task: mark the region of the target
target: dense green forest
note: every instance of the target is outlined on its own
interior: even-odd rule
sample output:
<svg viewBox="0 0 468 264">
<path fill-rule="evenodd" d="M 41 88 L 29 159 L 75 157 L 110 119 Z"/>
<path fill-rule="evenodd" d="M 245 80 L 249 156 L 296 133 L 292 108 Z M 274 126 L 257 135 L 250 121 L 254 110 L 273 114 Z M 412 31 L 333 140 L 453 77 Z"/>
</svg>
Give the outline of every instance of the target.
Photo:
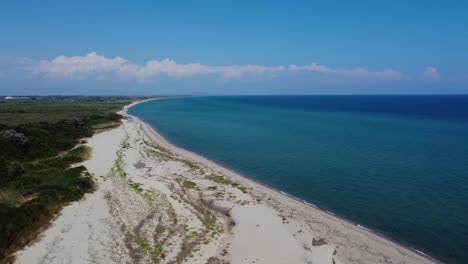
<svg viewBox="0 0 468 264">
<path fill-rule="evenodd" d="M 50 100 L 6 102 L 0 104 L 0 262 L 8 262 L 12 260 L 10 254 L 36 237 L 41 227 L 47 224 L 54 215 L 66 204 L 80 198 L 86 193 L 93 190 L 93 180 L 83 166 L 70 166 L 88 158 L 92 150 L 83 144 L 82 139 L 92 136 L 95 132 L 119 125 L 121 116 L 114 112 L 122 108 L 129 100 L 100 100 L 75 101 Z"/>
</svg>

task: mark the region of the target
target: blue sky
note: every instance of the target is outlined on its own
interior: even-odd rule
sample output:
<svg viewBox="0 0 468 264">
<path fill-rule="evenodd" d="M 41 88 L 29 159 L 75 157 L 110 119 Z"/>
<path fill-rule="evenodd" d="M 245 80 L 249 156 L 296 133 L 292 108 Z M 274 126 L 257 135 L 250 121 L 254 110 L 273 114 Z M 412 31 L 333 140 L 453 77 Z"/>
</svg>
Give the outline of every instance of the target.
<svg viewBox="0 0 468 264">
<path fill-rule="evenodd" d="M 250 94 L 273 94 L 296 93 L 304 94 L 417 93 L 468 93 L 468 1 L 405 1 L 356 1 L 98 1 L 1 1 L 0 7 L 0 94 Z"/>
</svg>

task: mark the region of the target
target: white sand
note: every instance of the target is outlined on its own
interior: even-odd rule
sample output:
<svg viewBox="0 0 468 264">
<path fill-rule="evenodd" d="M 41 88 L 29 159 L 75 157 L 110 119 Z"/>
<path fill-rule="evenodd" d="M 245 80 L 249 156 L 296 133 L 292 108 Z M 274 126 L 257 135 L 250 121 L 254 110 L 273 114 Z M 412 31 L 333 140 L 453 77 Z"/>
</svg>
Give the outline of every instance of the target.
<svg viewBox="0 0 468 264">
<path fill-rule="evenodd" d="M 98 185 L 97 191 L 65 207 L 38 240 L 16 254 L 18 263 L 158 263 L 264 263 L 273 264 L 296 263 L 433 263 L 426 258 L 320 210 L 311 207 L 240 176 L 198 155 L 171 145 L 150 127 L 134 117 L 127 117 L 121 127 L 93 136 L 87 143 L 93 150 L 93 156 L 83 164 L 93 174 Z M 229 182 L 219 180 L 221 176 L 240 185 L 235 187 Z M 242 192 L 242 187 L 246 187 L 247 193 Z"/>
</svg>

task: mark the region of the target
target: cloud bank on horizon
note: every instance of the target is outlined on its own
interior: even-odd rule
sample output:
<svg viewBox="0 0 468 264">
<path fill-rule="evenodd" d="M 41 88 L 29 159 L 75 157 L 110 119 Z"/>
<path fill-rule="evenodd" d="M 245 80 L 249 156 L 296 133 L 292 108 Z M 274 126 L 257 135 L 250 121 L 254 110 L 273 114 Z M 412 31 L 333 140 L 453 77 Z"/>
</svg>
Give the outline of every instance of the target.
<svg viewBox="0 0 468 264">
<path fill-rule="evenodd" d="M 0 57 L 0 93 L 17 94 L 59 94 L 82 93 L 90 94 L 165 93 L 242 94 L 251 94 L 298 93 L 302 94 L 315 93 L 440 93 L 448 92 L 466 93 L 467 76 L 442 76 L 436 67 L 428 66 L 419 73 L 408 74 L 396 69 L 371 70 L 363 67 L 347 68 L 337 68 L 315 63 L 300 65 L 293 64 L 272 66 L 257 64 L 235 65 L 210 65 L 199 63 L 179 63 L 172 59 L 152 60 L 139 64 L 119 56 L 112 58 L 100 55 L 95 52 L 90 52 L 82 56 L 69 56 L 61 55 L 51 59 L 38 60 L 18 57 Z"/>
<path fill-rule="evenodd" d="M 92 78 L 101 79 L 133 79 L 139 81 L 151 80 L 160 76 L 176 77 L 179 78 L 201 75 L 213 75 L 225 80 L 235 79 L 245 77 L 250 77 L 275 76 L 279 74 L 307 73 L 330 76 L 351 81 L 396 81 L 408 79 L 409 77 L 397 70 L 389 68 L 381 71 L 372 71 L 362 67 L 358 67 L 350 69 L 334 68 L 315 63 L 304 65 L 282 65 L 276 66 L 254 65 L 236 65 L 216 66 L 206 65 L 199 63 L 190 63 L 182 64 L 170 59 L 156 60 L 151 60 L 141 65 L 136 64 L 128 60 L 121 57 L 109 58 L 99 55 L 93 51 L 83 56 L 66 56 L 62 55 L 50 60 L 42 60 L 36 63 L 30 68 L 32 74 L 52 79 L 57 79 L 80 80 Z"/>
<path fill-rule="evenodd" d="M 425 70 L 421 75 L 421 79 L 427 81 L 439 81 L 441 78 L 440 74 L 436 68 L 431 66 L 427 66 Z"/>
</svg>

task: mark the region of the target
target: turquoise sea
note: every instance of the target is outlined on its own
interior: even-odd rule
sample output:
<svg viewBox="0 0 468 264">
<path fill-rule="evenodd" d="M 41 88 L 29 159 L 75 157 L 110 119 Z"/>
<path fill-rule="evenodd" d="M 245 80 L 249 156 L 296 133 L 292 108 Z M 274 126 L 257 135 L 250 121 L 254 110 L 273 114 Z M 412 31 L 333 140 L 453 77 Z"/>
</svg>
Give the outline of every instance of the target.
<svg viewBox="0 0 468 264">
<path fill-rule="evenodd" d="M 200 154 L 248 177 L 330 211 L 355 223 L 359 224 L 428 254 L 447 263 L 468 263 L 468 96 L 432 96 L 253 96 L 173 98 L 142 103 L 130 109 L 130 114 L 137 116 L 151 125 L 173 144 Z"/>
</svg>

